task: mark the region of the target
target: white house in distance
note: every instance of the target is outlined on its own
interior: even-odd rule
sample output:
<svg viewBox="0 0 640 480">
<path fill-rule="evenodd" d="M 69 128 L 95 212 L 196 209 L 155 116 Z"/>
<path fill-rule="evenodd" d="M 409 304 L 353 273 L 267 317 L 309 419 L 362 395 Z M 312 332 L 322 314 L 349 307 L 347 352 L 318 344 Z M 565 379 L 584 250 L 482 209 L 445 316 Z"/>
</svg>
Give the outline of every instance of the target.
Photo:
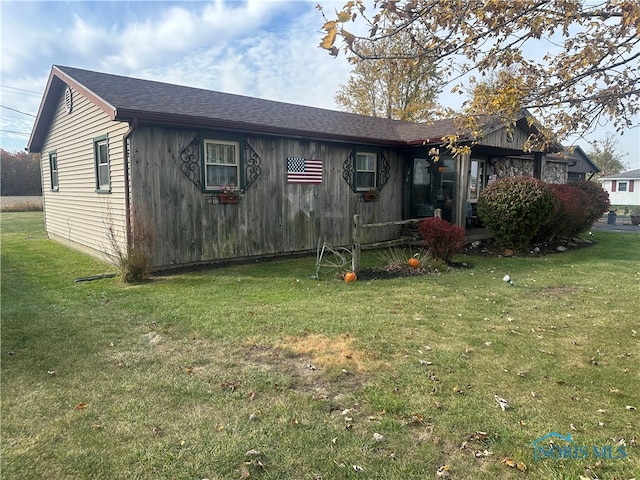
<svg viewBox="0 0 640 480">
<path fill-rule="evenodd" d="M 640 207 L 640 169 L 620 173 L 599 178 L 602 186 L 608 193 L 612 205 L 627 206 L 633 206 Z"/>
</svg>

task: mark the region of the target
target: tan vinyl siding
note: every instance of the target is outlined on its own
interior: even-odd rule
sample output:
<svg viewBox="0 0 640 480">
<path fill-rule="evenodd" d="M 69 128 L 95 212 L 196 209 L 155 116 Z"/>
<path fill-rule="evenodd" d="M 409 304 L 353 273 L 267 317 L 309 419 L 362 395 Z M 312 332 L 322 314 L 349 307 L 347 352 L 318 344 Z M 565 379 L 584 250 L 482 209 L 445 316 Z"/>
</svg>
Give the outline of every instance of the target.
<svg viewBox="0 0 640 480">
<path fill-rule="evenodd" d="M 112 252 L 108 235 L 109 224 L 113 226 L 123 242 L 125 229 L 125 201 L 123 147 L 123 136 L 129 127 L 127 123 L 111 121 L 105 113 L 77 92 L 73 90 L 73 109 L 71 113 L 67 113 L 62 93 L 57 100 L 57 109 L 42 150 L 42 164 L 46 228 L 51 237 L 70 244 L 76 244 L 84 250 L 98 256 L 103 256 L 100 252 Z M 96 193 L 96 177 L 93 139 L 108 134 L 111 193 Z M 50 174 L 48 160 L 48 153 L 55 150 L 57 155 L 59 178 L 59 191 L 50 191 Z"/>
</svg>

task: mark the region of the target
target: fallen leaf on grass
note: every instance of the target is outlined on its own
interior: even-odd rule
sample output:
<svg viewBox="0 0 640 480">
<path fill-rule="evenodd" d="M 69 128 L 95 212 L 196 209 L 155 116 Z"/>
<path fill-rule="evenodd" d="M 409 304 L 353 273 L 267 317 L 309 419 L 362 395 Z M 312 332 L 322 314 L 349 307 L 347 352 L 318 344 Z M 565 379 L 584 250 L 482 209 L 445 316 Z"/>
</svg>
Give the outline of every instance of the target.
<svg viewBox="0 0 640 480">
<path fill-rule="evenodd" d="M 474 452 L 474 456 L 477 458 L 485 458 L 491 455 L 492 455 L 493 452 L 489 451 L 486 449 L 482 450 L 475 450 Z"/>
<path fill-rule="evenodd" d="M 444 465 L 440 467 L 439 467 L 436 473 L 437 476 L 442 477 L 448 477 L 449 475 L 449 465 Z"/>
<path fill-rule="evenodd" d="M 621 390 L 617 388 L 611 388 L 609 391 L 610 394 L 616 394 L 621 393 Z"/>
<path fill-rule="evenodd" d="M 364 468 L 359 465 L 352 465 L 352 469 L 356 472 L 364 472 Z"/>
<path fill-rule="evenodd" d="M 72 409 L 75 410 L 81 410 L 86 409 L 88 405 L 86 403 L 82 402 L 78 404 Z"/>
<path fill-rule="evenodd" d="M 498 395 L 494 395 L 494 397 L 496 401 L 499 405 L 502 411 L 504 411 L 509 408 L 510 408 L 510 406 L 507 401 L 503 398 L 499 397 Z"/>
<path fill-rule="evenodd" d="M 248 456 L 261 456 L 262 454 L 262 452 L 258 450 L 254 449 L 249 449 L 251 450 L 247 451 L 245 455 Z"/>
<path fill-rule="evenodd" d="M 97 430 L 101 429 L 104 427 L 100 424 L 92 424 L 91 427 L 92 429 Z"/>
<path fill-rule="evenodd" d="M 165 433 L 164 432 L 161 428 L 156 426 L 152 428 L 152 434 L 156 436 L 161 436 Z"/>
<path fill-rule="evenodd" d="M 515 468 L 521 472 L 525 472 L 527 468 L 526 464 L 523 463 L 525 462 L 519 462 L 510 458 L 506 457 L 505 457 L 500 460 L 500 463 L 510 467 Z"/>
</svg>

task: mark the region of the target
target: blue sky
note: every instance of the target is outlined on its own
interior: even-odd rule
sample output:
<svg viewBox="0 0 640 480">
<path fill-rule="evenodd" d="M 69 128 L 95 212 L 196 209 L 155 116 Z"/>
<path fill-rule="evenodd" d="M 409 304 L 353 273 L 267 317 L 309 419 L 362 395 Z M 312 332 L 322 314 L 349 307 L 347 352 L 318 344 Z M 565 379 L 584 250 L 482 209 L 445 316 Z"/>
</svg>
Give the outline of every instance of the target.
<svg viewBox="0 0 640 480">
<path fill-rule="evenodd" d="M 337 0 L 155 1 L 116 1 L 106 2 L 84 1 L 0 1 L 1 36 L 0 105 L 0 147 L 12 151 L 23 149 L 26 145 L 52 64 L 57 64 L 293 103 L 335 109 L 334 96 L 340 84 L 347 82 L 351 67 L 342 55 L 335 59 L 317 47 L 321 38 L 322 15 L 315 7 L 320 2 L 328 12 L 345 3 Z M 640 130 L 637 119 L 634 127 L 619 137 L 618 150 L 627 154 L 623 159 L 633 168 L 640 168 Z M 605 124 L 587 139 L 597 140 L 614 131 L 612 127 Z M 584 139 L 577 142 L 588 152 L 591 146 Z M 454 101 L 453 96 L 443 95 L 442 103 Z"/>
</svg>

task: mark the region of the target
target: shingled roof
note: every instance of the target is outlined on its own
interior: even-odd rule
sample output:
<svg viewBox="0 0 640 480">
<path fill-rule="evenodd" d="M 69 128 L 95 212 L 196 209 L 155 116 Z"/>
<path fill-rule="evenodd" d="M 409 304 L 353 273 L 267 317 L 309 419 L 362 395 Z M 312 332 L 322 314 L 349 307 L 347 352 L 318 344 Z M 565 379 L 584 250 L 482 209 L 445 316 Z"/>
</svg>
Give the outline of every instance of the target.
<svg viewBox="0 0 640 480">
<path fill-rule="evenodd" d="M 427 123 L 415 123 L 348 113 L 213 91 L 208 90 L 54 65 L 52 69 L 28 145 L 29 152 L 39 151 L 43 143 L 54 114 L 57 100 L 67 84 L 92 101 L 115 121 L 134 121 L 163 124 L 196 128 L 207 128 L 249 133 L 257 133 L 379 145 L 397 146 L 439 142 L 443 136 L 456 133 L 453 119 L 448 119 Z"/>
<path fill-rule="evenodd" d="M 600 177 L 599 181 L 600 180 L 623 180 L 640 179 L 640 169 L 632 170 L 615 174 L 609 175 L 604 177 Z"/>
</svg>

